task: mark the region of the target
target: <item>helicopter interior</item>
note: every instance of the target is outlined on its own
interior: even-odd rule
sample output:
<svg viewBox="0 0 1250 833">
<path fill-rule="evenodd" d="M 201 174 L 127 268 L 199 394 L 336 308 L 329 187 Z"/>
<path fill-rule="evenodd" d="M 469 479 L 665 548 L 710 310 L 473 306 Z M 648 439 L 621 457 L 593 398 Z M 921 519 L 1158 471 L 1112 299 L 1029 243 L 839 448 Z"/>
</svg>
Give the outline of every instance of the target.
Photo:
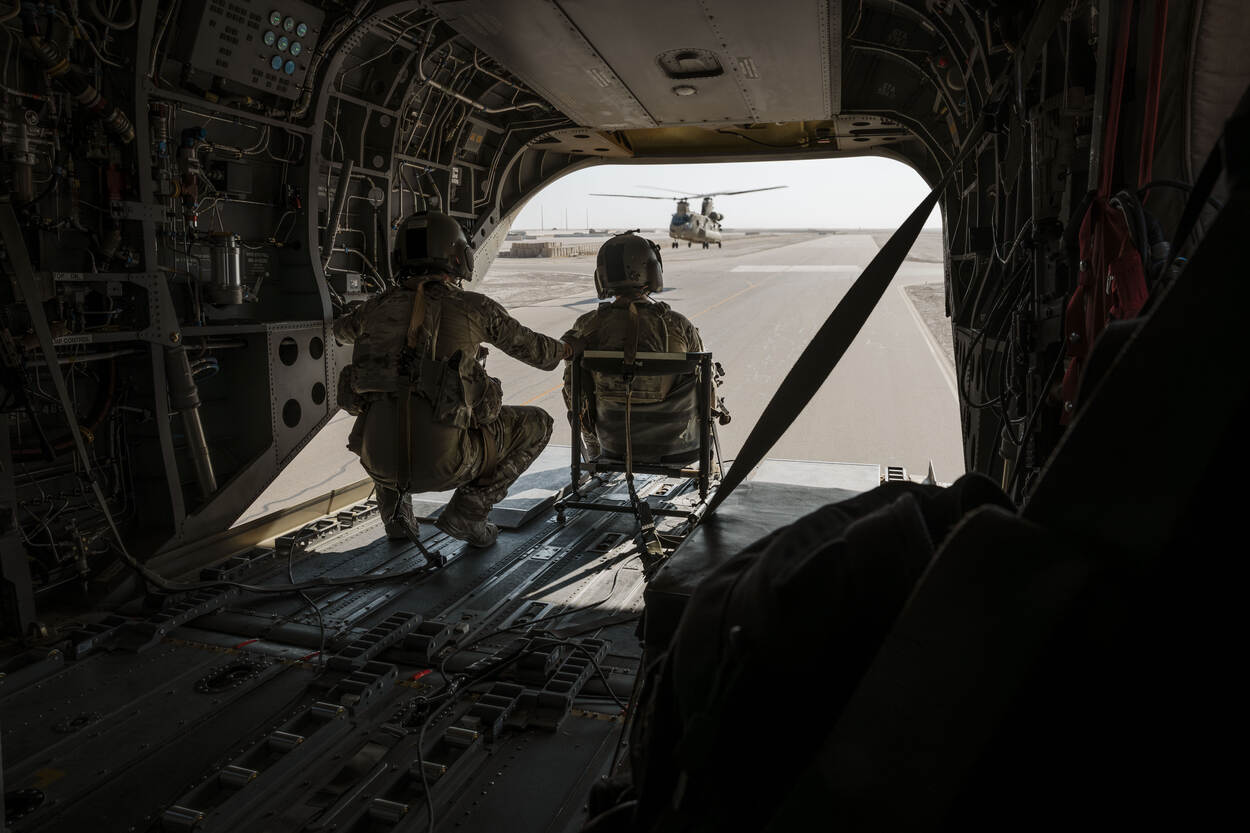
<svg viewBox="0 0 1250 833">
<path fill-rule="evenodd" d="M 752 771 L 790 772 L 792 810 L 859 830 L 1159 824 L 1209 826 L 1228 818 L 1239 790 L 1216 745 L 1236 749 L 1235 562 L 1246 409 L 1244 248 L 1250 18 L 1233 0 L 810 0 L 599 3 L 588 0 L 0 0 L 0 318 L 3 385 L 0 442 L 0 757 L 6 830 L 605 830 L 591 787 L 632 773 L 628 748 L 640 689 L 702 580 L 743 548 L 811 511 L 906 476 L 891 469 L 770 459 L 770 446 L 844 354 L 934 206 L 943 213 L 945 302 L 954 341 L 965 467 L 999 485 L 1024 523 L 971 542 L 978 559 L 936 559 L 843 710 L 829 714 L 821 690 L 790 688 L 786 672 L 759 681 L 762 707 L 741 720 L 795 736 L 831 732 L 830 756 L 813 765 L 745 758 L 719 799 L 749 803 Z M 864 271 L 785 379 L 704 512 L 664 520 L 665 564 L 643 563 L 631 516 L 572 512 L 562 525 L 550 513 L 568 480 L 567 449 L 550 447 L 499 508 L 500 543 L 478 553 L 422 524 L 423 546 L 437 558 L 385 541 L 369 483 L 354 484 L 232 528 L 232 523 L 338 412 L 338 373 L 352 358 L 329 327 L 348 306 L 394 287 L 393 231 L 408 214 L 436 208 L 459 220 L 474 246 L 477 288 L 525 201 L 559 177 L 590 165 L 849 157 L 883 155 L 911 165 L 934 189 Z M 642 477 L 639 493 L 679 514 L 698 503 L 690 477 Z M 623 481 L 606 477 L 585 487 L 591 499 L 625 502 Z M 801 630 L 783 639 L 824 664 L 823 638 Z M 413 511 L 432 517 L 446 496 L 417 495 Z"/>
</svg>

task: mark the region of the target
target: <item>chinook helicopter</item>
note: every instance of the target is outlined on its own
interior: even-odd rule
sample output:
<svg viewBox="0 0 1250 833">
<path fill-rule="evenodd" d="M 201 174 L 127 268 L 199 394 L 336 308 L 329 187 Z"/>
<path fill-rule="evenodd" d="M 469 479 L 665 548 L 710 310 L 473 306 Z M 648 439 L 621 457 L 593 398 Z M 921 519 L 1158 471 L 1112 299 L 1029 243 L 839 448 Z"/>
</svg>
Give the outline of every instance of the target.
<svg viewBox="0 0 1250 833">
<path fill-rule="evenodd" d="M 680 241 L 686 241 L 688 247 L 699 242 L 705 250 L 713 243 L 722 248 L 721 223 L 724 217 L 714 209 L 713 197 L 726 196 L 781 189 L 789 186 L 775 186 L 728 192 L 714 192 L 686 196 L 686 192 L 652 186 L 644 186 L 684 195 L 676 198 L 647 195 L 634 195 L 594 193 L 590 196 L 619 197 L 646 199 L 676 199 L 676 209 L 670 221 L 669 232 L 672 241 L 672 248 L 678 248 Z M 701 199 L 702 204 L 699 212 L 690 212 L 690 200 Z"/>
</svg>

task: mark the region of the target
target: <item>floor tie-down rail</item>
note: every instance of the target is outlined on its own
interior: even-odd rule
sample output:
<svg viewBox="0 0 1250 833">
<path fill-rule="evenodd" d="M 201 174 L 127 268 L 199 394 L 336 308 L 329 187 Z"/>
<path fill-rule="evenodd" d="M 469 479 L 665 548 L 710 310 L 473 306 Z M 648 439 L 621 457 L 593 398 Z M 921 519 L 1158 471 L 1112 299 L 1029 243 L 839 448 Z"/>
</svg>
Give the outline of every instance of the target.
<svg viewBox="0 0 1250 833">
<path fill-rule="evenodd" d="M 67 631 L 55 661 L 31 662 L 0 685 L 7 789 L 22 792 L 23 816 L 9 824 L 16 833 L 65 829 L 239 831 L 398 831 L 423 828 L 427 809 L 461 831 L 576 829 L 589 787 L 608 770 L 621 728 L 619 704 L 629 696 L 642 655 L 635 632 L 645 583 L 629 520 L 616 514 L 574 513 L 562 527 L 543 517 L 502 533 L 495 547 L 476 550 L 423 525 L 422 543 L 447 556 L 447 566 L 429 570 L 411 543 L 386 541 L 375 507 L 361 504 L 191 578 L 218 578 L 255 586 L 354 575 L 405 574 L 405 580 L 307 590 L 309 601 L 293 594 L 263 595 L 236 588 L 170 598 L 164 611 L 122 611 Z M 616 487 L 602 483 L 587 492 L 605 496 Z M 650 490 L 679 484 L 647 481 Z"/>
</svg>

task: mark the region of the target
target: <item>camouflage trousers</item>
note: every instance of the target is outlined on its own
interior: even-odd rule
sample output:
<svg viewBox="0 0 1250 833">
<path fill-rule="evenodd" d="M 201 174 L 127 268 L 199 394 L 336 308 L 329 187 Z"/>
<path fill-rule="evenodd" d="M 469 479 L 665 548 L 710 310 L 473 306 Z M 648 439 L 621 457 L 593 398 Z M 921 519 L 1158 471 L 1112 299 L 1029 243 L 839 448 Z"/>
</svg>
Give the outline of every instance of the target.
<svg viewBox="0 0 1250 833">
<path fill-rule="evenodd" d="M 470 438 L 457 478 L 440 485 L 442 489 L 455 487 L 455 493 L 444 512 L 452 512 L 468 522 L 485 520 L 491 508 L 506 496 L 509 488 L 529 467 L 549 442 L 554 422 L 544 409 L 527 406 L 502 406 L 498 419 L 483 427 L 469 430 Z M 374 474 L 380 510 L 383 518 L 390 518 L 399 500 L 399 493 L 391 482 Z"/>
</svg>

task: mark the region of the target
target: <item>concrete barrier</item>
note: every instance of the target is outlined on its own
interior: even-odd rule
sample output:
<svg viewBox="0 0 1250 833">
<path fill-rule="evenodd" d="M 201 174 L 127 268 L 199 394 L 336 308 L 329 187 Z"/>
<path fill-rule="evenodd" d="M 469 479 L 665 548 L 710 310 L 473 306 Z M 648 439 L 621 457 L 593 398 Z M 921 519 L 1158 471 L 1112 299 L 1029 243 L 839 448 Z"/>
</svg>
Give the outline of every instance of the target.
<svg viewBox="0 0 1250 833">
<path fill-rule="evenodd" d="M 584 243 L 580 244 L 548 241 L 534 242 L 518 242 L 512 243 L 508 251 L 500 252 L 499 257 L 530 258 L 570 257 L 581 255 L 593 255 L 597 253 L 600 243 Z"/>
</svg>

